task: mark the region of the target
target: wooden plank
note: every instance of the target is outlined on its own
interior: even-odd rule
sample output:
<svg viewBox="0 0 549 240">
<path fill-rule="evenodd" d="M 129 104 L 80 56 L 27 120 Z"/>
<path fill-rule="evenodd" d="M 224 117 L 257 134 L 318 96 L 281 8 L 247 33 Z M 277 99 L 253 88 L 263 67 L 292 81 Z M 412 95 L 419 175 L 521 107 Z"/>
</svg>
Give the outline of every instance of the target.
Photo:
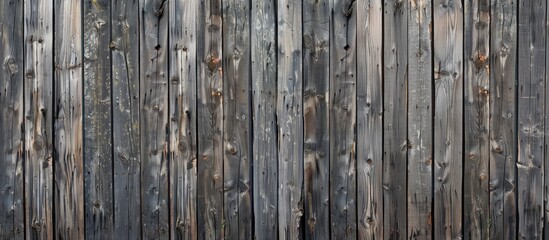
<svg viewBox="0 0 549 240">
<path fill-rule="evenodd" d="M 431 0 L 418 0 L 410 2 L 408 16 L 408 59 L 409 71 L 408 94 L 408 183 L 408 235 L 407 239 L 428 239 L 432 237 L 433 223 L 432 214 L 433 182 L 432 157 L 433 144 L 432 139 L 433 135 L 432 106 L 433 89 L 432 78 L 432 70 L 431 27 L 432 21 L 431 17 L 432 4 Z"/>
<path fill-rule="evenodd" d="M 195 14 L 198 9 L 198 1 L 169 1 L 170 20 L 170 34 L 169 38 L 170 46 L 170 83 L 169 87 L 170 125 L 170 213 L 170 235 L 172 239 L 197 239 L 196 198 L 197 191 L 196 152 L 197 143 L 196 134 L 196 64 L 196 27 Z"/>
<path fill-rule="evenodd" d="M 139 126 L 139 41 L 135 40 L 139 38 L 138 17 L 138 1 L 131 1 L 117 0 L 112 2 L 112 20 L 111 37 L 112 41 L 110 45 L 112 57 L 113 131 L 114 165 L 114 212 L 115 239 L 127 238 L 132 239 L 137 239 L 141 237 L 141 208 L 140 193 L 141 189 L 140 174 L 140 149 Z"/>
<path fill-rule="evenodd" d="M 254 239 L 278 239 L 277 197 L 278 189 L 277 185 L 278 177 L 277 127 L 276 102 L 277 97 L 276 60 L 277 46 L 275 41 L 276 21 L 276 6 L 274 0 L 255 1 L 251 7 L 252 18 L 251 38 L 252 78 L 253 148 L 253 184 L 254 188 L 253 195 L 254 219 Z"/>
<path fill-rule="evenodd" d="M 433 4 L 433 18 L 438 20 L 434 23 L 434 67 L 434 86 L 435 90 L 434 123 L 434 157 L 435 161 L 434 168 L 434 235 L 434 239 L 454 239 L 462 237 L 462 219 L 463 149 L 463 7 L 460 0 L 435 0 Z"/>
<path fill-rule="evenodd" d="M 114 230 L 113 191 L 112 139 L 111 78 L 110 39 L 111 30 L 110 7 L 110 1 L 106 0 L 85 1 L 83 17 L 84 24 L 83 28 L 84 34 L 84 125 L 84 186 L 85 196 L 84 200 L 86 239 L 101 239 L 112 238 Z"/>
<path fill-rule="evenodd" d="M 489 212 L 490 208 L 488 180 L 490 156 L 489 135 L 490 123 L 490 65 L 489 61 L 490 27 L 490 0 L 476 0 L 474 1 L 465 1 L 464 40 L 464 114 L 463 118 L 464 124 L 464 169 L 463 173 L 464 199 L 463 233 L 465 239 L 489 239 Z"/>
<path fill-rule="evenodd" d="M 23 46 L 24 42 L 23 23 L 23 0 L 13 0 L 0 3 L 0 49 L 0 55 L 3 64 L 0 74 L 0 164 L 3 170 L 0 174 L 0 193 L 2 197 L 0 201 L 0 239 L 24 239 L 24 227 L 25 221 L 23 160 L 24 148 L 24 124 L 23 115 L 24 111 L 23 84 L 24 55 Z"/>
<path fill-rule="evenodd" d="M 226 223 L 223 214 L 223 96 L 222 65 L 222 0 L 201 0 L 199 14 L 199 22 L 197 26 L 198 38 L 197 58 L 199 63 L 197 67 L 197 82 L 198 134 L 198 188 L 197 196 L 198 200 L 197 208 L 198 220 L 198 239 L 221 239 L 224 235 L 223 230 Z"/>
<path fill-rule="evenodd" d="M 54 85 L 54 147 L 55 151 L 54 162 L 54 216 L 55 222 L 54 239 L 84 239 L 84 234 L 83 158 L 82 147 L 83 138 L 82 119 L 82 108 L 83 76 L 82 61 L 83 57 L 81 20 L 82 7 L 80 1 L 60 0 L 55 0 L 54 17 L 55 28 L 54 62 L 55 66 Z"/>
<path fill-rule="evenodd" d="M 329 204 L 329 113 L 328 105 L 329 101 L 329 47 L 330 7 L 329 0 L 304 0 L 303 5 L 303 40 L 303 93 L 304 143 L 304 183 L 305 235 L 305 239 L 329 239 L 330 219 L 328 204 Z"/>
<path fill-rule="evenodd" d="M 28 239 L 53 239 L 53 142 L 52 116 L 53 110 L 53 62 L 53 0 L 44 1 L 26 0 L 24 6 L 25 25 L 24 29 L 25 57 L 25 81 L 24 99 L 25 105 L 25 156 L 26 160 L 25 169 L 25 210 L 25 234 Z"/>
<path fill-rule="evenodd" d="M 351 0 L 334 0 L 331 7 L 330 50 L 330 98 L 330 118 L 329 122 L 330 126 L 330 190 L 331 238 L 356 238 L 357 217 L 356 210 L 356 141 L 355 137 L 356 125 L 356 22 L 356 2 Z"/>
<path fill-rule="evenodd" d="M 519 36 L 518 47 L 518 59 L 519 63 L 518 76 L 518 155 L 517 163 L 518 191 L 518 216 L 520 220 L 518 227 L 518 238 L 527 239 L 542 238 L 543 230 L 543 210 L 544 198 L 543 177 L 544 161 L 543 154 L 544 134 L 545 62 L 545 47 L 546 21 L 545 16 L 546 12 L 546 1 L 531 1 L 519 0 L 518 25 Z"/>
<path fill-rule="evenodd" d="M 384 110 L 383 115 L 383 179 L 384 193 L 383 213 L 384 217 L 383 236 L 392 239 L 406 239 L 407 217 L 406 189 L 407 181 L 407 118 L 401 115 L 407 112 L 408 50 L 408 25 L 407 20 L 408 4 L 401 0 L 393 0 L 384 2 L 383 35 L 383 79 L 384 86 L 383 99 Z"/>
</svg>

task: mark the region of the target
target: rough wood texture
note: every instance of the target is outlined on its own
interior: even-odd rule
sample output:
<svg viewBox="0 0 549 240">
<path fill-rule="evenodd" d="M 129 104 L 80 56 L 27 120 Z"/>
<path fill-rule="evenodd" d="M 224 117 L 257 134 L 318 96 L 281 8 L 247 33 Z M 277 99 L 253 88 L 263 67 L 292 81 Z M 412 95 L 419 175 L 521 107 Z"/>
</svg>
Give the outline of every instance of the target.
<svg viewBox="0 0 549 240">
<path fill-rule="evenodd" d="M 488 185 L 490 148 L 489 144 L 490 98 L 490 65 L 489 61 L 490 29 L 490 0 L 475 0 L 473 1 L 465 1 L 464 40 L 464 120 L 464 160 L 463 183 L 464 187 L 463 218 L 463 234 L 465 239 L 488 239 L 489 233 L 489 194 Z"/>
<path fill-rule="evenodd" d="M 278 238 L 277 206 L 278 174 L 277 129 L 276 101 L 277 97 L 276 60 L 277 49 L 275 36 L 276 26 L 276 6 L 274 0 L 254 1 L 251 11 L 251 41 L 252 77 L 253 149 L 253 184 L 254 188 L 253 195 L 254 217 L 254 239 Z"/>
<path fill-rule="evenodd" d="M 434 239 L 456 239 L 462 237 L 462 215 L 463 153 L 463 36 L 463 8 L 460 0 L 435 0 L 433 4 L 434 34 L 434 74 L 435 101 L 434 112 L 434 178 Z"/>
<path fill-rule="evenodd" d="M 196 117 L 197 113 L 196 106 L 196 63 L 196 23 L 194 15 L 198 9 L 198 1 L 177 0 L 169 2 L 170 20 L 170 34 L 169 38 L 170 70 L 169 96 L 170 116 L 170 209 L 171 239 L 197 239 L 196 198 L 197 191 L 196 152 L 197 143 L 196 134 Z"/>
<path fill-rule="evenodd" d="M 384 225 L 383 237 L 391 239 L 406 240 L 407 218 L 406 187 L 407 181 L 407 118 L 402 115 L 407 112 L 408 48 L 407 18 L 408 4 L 403 0 L 385 1 L 384 7 L 383 38 L 384 47 L 383 52 L 383 81 L 384 85 L 383 102 L 384 106 L 383 119 L 383 162 L 383 195 L 384 202 L 383 204 Z"/>
<path fill-rule="evenodd" d="M 433 76 L 432 71 L 431 26 L 432 22 L 431 17 L 432 2 L 428 0 L 416 0 L 410 2 L 408 16 L 408 63 L 409 67 L 408 96 L 408 187 L 408 239 L 430 239 L 432 235 L 433 219 L 431 210 L 432 206 L 433 173 L 432 166 L 433 141 L 432 101 L 433 87 L 432 80 Z"/>
<path fill-rule="evenodd" d="M 517 165 L 518 189 L 518 209 L 519 213 L 518 238 L 523 239 L 543 238 L 544 194 L 543 172 L 544 166 L 544 138 L 545 68 L 545 57 L 546 15 L 546 1 L 530 1 L 520 0 L 518 18 L 518 61 L 521 66 L 518 70 L 518 151 Z"/>
<path fill-rule="evenodd" d="M 330 118 L 329 122 L 330 140 L 330 196 L 331 238 L 356 238 L 357 223 L 356 204 L 356 87 L 356 27 L 357 19 L 356 2 L 349 0 L 333 0 L 331 8 L 330 49 Z"/>
<path fill-rule="evenodd" d="M 23 160 L 25 151 L 24 146 L 25 131 L 23 116 L 24 112 L 23 81 L 23 72 L 25 68 L 23 58 L 24 54 L 23 47 L 24 42 L 23 23 L 23 0 L 7 0 L 0 3 L 0 57 L 2 61 L 2 68 L 0 72 L 0 165 L 2 169 L 0 176 L 0 217 L 0 239 L 21 239 L 25 238 L 24 177 L 24 169 Z"/>
<path fill-rule="evenodd" d="M 169 239 L 169 225 L 168 162 L 168 116 L 169 112 L 168 101 L 168 20 L 169 16 L 168 3 L 164 0 L 141 0 L 139 4 L 140 12 L 140 77 L 140 116 L 141 170 L 142 234 L 144 239 Z"/>
<path fill-rule="evenodd" d="M 304 203 L 305 239 L 329 239 L 330 222 L 329 207 L 329 113 L 328 109 L 329 101 L 329 49 L 330 7 L 329 0 L 304 0 L 303 5 L 303 40 L 303 98 L 304 138 Z"/>
</svg>

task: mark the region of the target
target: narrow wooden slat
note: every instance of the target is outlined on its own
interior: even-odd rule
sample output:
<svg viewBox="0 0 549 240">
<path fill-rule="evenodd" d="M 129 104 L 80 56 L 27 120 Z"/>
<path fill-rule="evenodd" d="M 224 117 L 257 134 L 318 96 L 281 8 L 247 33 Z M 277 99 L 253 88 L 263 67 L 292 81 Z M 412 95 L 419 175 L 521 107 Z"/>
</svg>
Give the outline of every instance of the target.
<svg viewBox="0 0 549 240">
<path fill-rule="evenodd" d="M 356 2 L 351 0 L 333 0 L 331 8 L 330 49 L 330 118 L 329 122 L 330 140 L 330 196 L 331 238 L 347 238 L 352 239 L 356 238 L 357 223 L 356 204 L 356 139 L 355 135 L 356 123 L 356 20 Z"/>
<path fill-rule="evenodd" d="M 303 40 L 303 93 L 304 143 L 304 189 L 305 239 L 329 239 L 330 222 L 328 205 L 329 201 L 329 111 L 328 107 L 329 101 L 329 46 L 330 10 L 329 0 L 304 0 L 303 5 Z"/>
<path fill-rule="evenodd" d="M 197 26 L 198 36 L 197 60 L 199 65 L 197 67 L 197 82 L 198 136 L 198 179 L 197 194 L 198 200 L 197 204 L 198 224 L 198 239 L 221 239 L 224 235 L 223 230 L 226 223 L 223 214 L 223 117 L 223 108 L 222 53 L 222 0 L 201 0 L 198 15 L 199 22 Z"/>
<path fill-rule="evenodd" d="M 490 155 L 489 145 L 490 97 L 490 65 L 489 61 L 490 27 L 490 0 L 475 0 L 473 1 L 465 1 L 464 40 L 464 115 L 464 169 L 463 173 L 464 189 L 464 200 L 463 233 L 465 239 L 488 239 L 489 233 L 489 212 L 490 208 L 488 182 Z"/>
<path fill-rule="evenodd" d="M 84 36 L 84 117 L 84 189 L 86 198 L 84 199 L 86 239 L 103 239 L 112 238 L 114 230 L 113 191 L 112 138 L 111 123 L 112 119 L 111 90 L 111 63 L 110 59 L 111 7 L 109 0 L 84 1 L 83 26 Z"/>
<path fill-rule="evenodd" d="M 83 60 L 81 12 L 82 6 L 80 1 L 60 0 L 55 0 L 54 17 L 55 28 L 54 63 L 55 70 L 54 83 L 54 146 L 55 151 L 54 162 L 54 216 L 55 222 L 54 239 L 84 239 L 84 197 L 83 174 L 83 142 L 82 113 L 83 73 L 82 68 Z"/>
<path fill-rule="evenodd" d="M 251 10 L 251 31 L 252 87 L 253 157 L 253 190 L 254 222 L 254 238 L 259 239 L 278 238 L 277 197 L 278 163 L 277 140 L 277 127 L 276 104 L 277 90 L 276 67 L 277 62 L 276 57 L 277 49 L 275 36 L 276 26 L 276 6 L 274 0 L 254 1 Z"/>
<path fill-rule="evenodd" d="M 431 17 L 432 2 L 427 0 L 410 1 L 408 16 L 408 61 L 409 71 L 408 94 L 408 164 L 408 235 L 407 239 L 430 239 L 432 235 L 433 219 L 431 211 L 433 194 L 432 190 L 433 184 L 432 180 L 433 176 L 432 164 L 433 158 L 432 153 L 433 147 L 432 94 L 433 90 L 432 77 L 432 51 L 431 46 L 432 42 L 430 28 L 432 21 Z"/>
<path fill-rule="evenodd" d="M 541 239 L 543 232 L 544 181 L 543 177 L 544 161 L 543 154 L 544 136 L 545 64 L 546 10 L 546 1 L 530 1 L 520 0 L 518 9 L 518 62 L 519 66 L 518 73 L 518 157 L 517 161 L 518 193 L 518 216 L 519 220 L 518 233 L 518 239 Z"/>
<path fill-rule="evenodd" d="M 23 58 L 24 54 L 23 47 L 24 42 L 23 23 L 23 0 L 7 0 L 0 3 L 0 57 L 2 61 L 2 67 L 0 73 L 0 165 L 2 169 L 0 176 L 0 225 L 0 239 L 21 239 L 25 238 L 24 229 L 25 222 L 24 195 L 23 161 L 24 153 L 24 122 L 23 118 L 24 110 L 23 98 L 24 80 L 23 72 L 25 68 Z"/>
<path fill-rule="evenodd" d="M 168 147 L 167 143 L 168 125 L 168 60 L 168 20 L 169 16 L 167 2 L 163 0 L 141 0 L 139 4 L 140 10 L 140 69 L 139 73 L 140 85 L 140 121 L 141 167 L 142 234 L 144 239 L 169 239 L 168 184 Z"/>
<path fill-rule="evenodd" d="M 170 53 L 170 81 L 169 85 L 170 127 L 170 215 L 171 231 L 170 235 L 172 239 L 197 239 L 196 198 L 197 191 L 196 152 L 197 143 L 196 134 L 196 46 L 196 27 L 195 14 L 198 9 L 198 1 L 175 0 L 177 1 L 169 1 L 170 23 L 169 49 Z"/>
<path fill-rule="evenodd" d="M 383 115 L 383 185 L 384 189 L 383 202 L 384 227 L 383 236 L 390 239 L 406 239 L 407 217 L 406 189 L 407 181 L 407 118 L 402 115 L 407 112 L 408 51 L 408 25 L 407 21 L 408 5 L 406 1 L 400 0 L 385 1 L 383 20 L 383 61 L 383 80 L 384 84 L 383 101 L 384 110 Z"/>
</svg>

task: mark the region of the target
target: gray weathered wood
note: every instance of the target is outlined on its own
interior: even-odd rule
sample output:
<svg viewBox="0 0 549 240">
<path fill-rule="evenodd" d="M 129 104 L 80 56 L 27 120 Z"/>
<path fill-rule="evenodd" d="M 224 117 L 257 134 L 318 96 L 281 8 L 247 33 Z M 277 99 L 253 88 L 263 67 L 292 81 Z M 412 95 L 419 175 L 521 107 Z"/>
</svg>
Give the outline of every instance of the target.
<svg viewBox="0 0 549 240">
<path fill-rule="evenodd" d="M 408 234 L 407 239 L 430 239 L 432 235 L 433 219 L 431 210 L 433 194 L 432 189 L 433 185 L 432 154 L 433 147 L 432 138 L 433 133 L 432 110 L 432 95 L 433 91 L 432 76 L 432 43 L 430 27 L 432 23 L 431 14 L 432 4 L 431 0 L 417 0 L 409 2 L 408 23 L 408 62 L 409 70 L 408 93 L 408 175 Z"/>
<path fill-rule="evenodd" d="M 464 124 L 464 142 L 463 201 L 464 214 L 463 219 L 463 234 L 465 239 L 489 239 L 489 214 L 490 206 L 488 185 L 490 148 L 489 135 L 490 110 L 489 106 L 490 100 L 490 65 L 489 61 L 490 29 L 490 0 L 485 0 L 464 1 L 465 12 L 464 17 L 464 112 L 463 120 Z"/>
<path fill-rule="evenodd" d="M 277 62 L 276 58 L 277 50 L 275 35 L 276 27 L 276 6 L 274 0 L 254 1 L 251 7 L 251 27 L 252 91 L 252 101 L 253 151 L 253 193 L 254 219 L 254 238 L 259 239 L 278 238 L 277 202 L 278 164 L 277 141 L 277 124 L 276 106 L 277 90 L 276 67 Z"/>
<path fill-rule="evenodd" d="M 109 0 L 84 1 L 83 21 L 84 41 L 84 74 L 83 78 L 84 92 L 84 189 L 84 198 L 86 239 L 104 239 L 113 238 L 114 227 L 113 194 L 112 137 L 111 78 L 110 40 L 111 28 L 111 5 Z"/>
<path fill-rule="evenodd" d="M 25 68 L 23 58 L 24 54 L 23 47 L 24 43 L 23 22 L 23 0 L 7 0 L 0 3 L 0 57 L 2 61 L 2 67 L 0 73 L 0 165 L 2 169 L 0 173 L 0 224 L 0 239 L 21 239 L 25 238 L 24 173 L 24 165 L 23 160 L 25 151 L 24 146 L 24 124 L 23 116 L 24 112 L 23 83 L 24 78 L 23 73 Z"/>
<path fill-rule="evenodd" d="M 165 239 L 169 238 L 168 170 L 168 121 L 169 108 L 168 103 L 168 39 L 168 3 L 164 0 L 141 0 L 139 4 L 140 12 L 140 73 L 139 77 L 140 81 L 140 119 L 141 167 L 142 237 L 146 239 Z"/>
<path fill-rule="evenodd" d="M 383 117 L 383 176 L 384 198 L 383 209 L 384 228 L 383 237 L 391 239 L 406 239 L 407 217 L 406 189 L 407 181 L 407 118 L 402 115 L 407 112 L 408 51 L 407 19 L 408 5 L 404 0 L 385 1 L 384 7 L 383 38 L 384 47 L 383 52 L 383 68 L 384 85 L 383 102 L 384 106 Z"/>
<path fill-rule="evenodd" d="M 543 154 L 544 137 L 545 67 L 545 57 L 546 15 L 546 1 L 537 0 L 533 1 L 520 0 L 518 9 L 518 59 L 519 63 L 518 76 L 518 156 L 517 160 L 518 196 L 518 238 L 523 239 L 541 239 L 543 234 L 544 198 L 544 185 L 543 181 L 544 158 Z"/>
<path fill-rule="evenodd" d="M 54 160 L 54 218 L 55 224 L 54 239 L 84 239 L 84 202 L 83 169 L 83 138 L 82 117 L 83 69 L 82 26 L 81 22 L 82 6 L 80 1 L 60 0 L 55 0 L 54 17 L 55 28 L 54 62 L 55 66 L 54 85 L 54 147 L 55 151 Z"/>
<path fill-rule="evenodd" d="M 351 0 L 335 0 L 331 3 L 330 54 L 330 118 L 329 122 L 330 140 L 330 196 L 331 238 L 347 238 L 352 239 L 356 238 L 357 223 L 356 204 L 356 140 L 355 136 L 356 126 L 356 22 L 356 2 Z"/>
<path fill-rule="evenodd" d="M 435 239 L 457 239 L 462 237 L 462 219 L 463 149 L 463 8 L 460 0 L 435 0 L 433 4 L 434 34 L 434 47 L 433 58 L 435 98 L 434 105 L 434 168 L 434 221 L 433 230 Z"/>
<path fill-rule="evenodd" d="M 198 9 L 198 1 L 175 0 L 169 2 L 170 22 L 169 50 L 170 58 L 169 102 L 170 110 L 170 188 L 170 235 L 172 239 L 197 239 L 196 198 L 197 191 L 196 152 L 197 143 L 196 134 L 196 80 L 196 33 L 196 27 L 195 14 Z"/>
<path fill-rule="evenodd" d="M 303 5 L 303 40 L 303 93 L 304 143 L 304 197 L 305 239 L 329 239 L 330 222 L 329 215 L 329 115 L 328 107 L 329 101 L 329 48 L 330 8 L 329 0 L 304 0 Z"/>
</svg>

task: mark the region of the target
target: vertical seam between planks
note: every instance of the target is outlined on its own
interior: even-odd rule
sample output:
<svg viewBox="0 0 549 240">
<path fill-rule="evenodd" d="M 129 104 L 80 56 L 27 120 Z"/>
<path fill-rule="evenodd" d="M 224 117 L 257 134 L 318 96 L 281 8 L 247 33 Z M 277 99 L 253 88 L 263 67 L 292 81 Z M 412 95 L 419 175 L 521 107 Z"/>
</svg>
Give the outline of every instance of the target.
<svg viewBox="0 0 549 240">
<path fill-rule="evenodd" d="M 26 90 L 25 83 L 25 75 L 23 72 L 22 77 L 22 103 L 23 115 L 21 124 L 22 126 L 22 130 L 21 135 L 23 152 L 22 153 L 22 171 L 23 197 L 22 201 L 23 209 L 23 225 L 21 230 L 23 231 L 23 238 L 27 240 L 26 222 L 27 224 L 27 207 L 26 180 L 27 176 L 26 165 L 28 164 L 26 160 L 27 159 L 26 138 L 26 121 L 24 116 L 26 111 L 25 104 L 25 94 Z M 22 28 L 22 38 L 23 44 L 22 55 L 23 71 L 25 71 L 27 65 L 26 60 L 26 50 L 27 48 L 25 38 L 25 32 L 26 28 L 25 19 L 25 1 L 22 1 L 21 5 L 21 10 L 22 14 L 21 18 Z M 46 147 L 47 150 L 47 144 Z"/>
<path fill-rule="evenodd" d="M 171 34 L 170 21 L 171 17 L 170 16 L 170 3 L 163 3 L 165 8 L 167 8 L 167 30 L 167 44 L 165 48 L 166 55 L 167 61 L 167 72 L 166 76 L 169 76 L 166 80 L 167 88 L 166 86 L 167 96 L 167 115 L 166 113 L 167 121 L 163 122 L 166 124 L 165 129 L 166 136 L 164 136 L 167 151 L 166 154 L 167 183 L 167 192 L 168 190 L 167 205 L 168 219 L 167 223 L 168 227 L 167 231 L 169 240 L 172 236 L 172 224 L 171 217 L 172 213 L 171 208 L 171 201 L 172 203 L 170 187 L 171 189 L 171 155 L 171 139 L 170 135 L 171 125 L 171 120 L 170 93 L 171 85 L 170 80 L 171 58 L 170 49 L 171 51 L 170 38 Z M 175 11 L 175 8 L 171 10 Z"/>
<path fill-rule="evenodd" d="M 137 68 L 137 75 L 138 92 L 137 90 L 138 99 L 137 104 L 138 118 L 137 120 L 139 128 L 138 135 L 139 133 L 139 145 L 138 143 L 139 154 L 137 154 L 139 157 L 139 199 L 140 205 L 139 209 L 140 213 L 139 212 L 140 228 L 141 232 L 140 233 L 142 240 L 143 238 L 144 229 L 143 224 L 143 206 L 142 195 L 143 191 L 142 189 L 143 184 L 142 175 L 143 177 L 142 170 L 142 160 L 141 153 L 142 155 L 141 142 L 141 130 L 142 126 L 141 121 L 141 114 L 139 114 L 141 106 L 141 80 L 140 82 L 141 74 L 141 62 L 139 58 L 137 61 L 138 70 Z M 137 47 L 138 56 L 141 56 L 141 40 L 140 33 L 142 18 L 141 4 L 141 0 L 138 0 L 137 5 L 137 11 L 138 19 L 136 28 L 139 32 L 137 33 L 139 37 L 137 37 L 138 46 Z"/>
<path fill-rule="evenodd" d="M 381 157 L 380 155 L 381 166 L 376 169 L 377 171 L 381 171 L 381 180 L 380 182 L 381 186 L 379 194 L 381 194 L 381 206 L 382 212 L 378 213 L 381 219 L 381 222 L 378 218 L 377 223 L 376 223 L 381 230 L 380 233 L 383 234 L 379 237 L 384 240 L 385 226 L 384 227 L 385 218 L 384 220 L 385 199 L 383 191 L 384 178 L 385 174 L 384 173 L 385 157 L 384 153 L 385 147 L 383 143 L 385 138 L 385 124 L 384 111 L 385 83 L 384 79 L 385 73 L 384 69 L 385 61 L 384 53 L 385 45 L 384 41 L 385 39 L 384 31 L 385 17 L 384 10 L 385 12 L 385 5 L 383 1 L 379 2 L 381 8 L 380 11 L 381 19 L 380 30 L 382 31 L 377 33 L 381 35 L 381 46 L 379 50 L 380 56 L 380 62 L 377 64 L 381 63 L 377 69 L 380 73 L 380 77 L 381 93 L 379 93 L 380 98 L 381 102 L 381 109 L 377 110 L 381 112 Z"/>
<path fill-rule="evenodd" d="M 53 157 L 52 166 L 52 181 L 53 185 L 50 190 L 52 194 L 52 214 L 51 212 L 52 220 L 52 227 L 53 233 L 51 234 L 55 237 L 57 231 L 56 210 L 55 191 L 56 187 L 55 183 L 56 161 L 57 159 L 55 139 L 55 125 L 56 103 L 55 105 L 56 94 L 55 81 L 56 83 L 55 65 L 56 67 L 55 58 L 55 45 L 56 41 L 55 34 L 56 30 L 55 5 L 55 0 L 51 0 L 52 15 L 52 47 L 54 48 L 51 55 L 52 67 L 51 65 L 52 77 L 52 100 L 51 98 L 52 108 L 51 115 L 52 119 L 51 123 L 52 131 L 52 153 Z"/>
<path fill-rule="evenodd" d="M 85 177 L 84 178 L 85 164 L 85 160 L 83 155 L 86 144 L 86 138 L 83 136 L 85 131 L 86 125 L 84 124 L 85 110 L 86 112 L 85 103 L 85 93 L 84 88 L 86 84 L 84 83 L 85 79 L 85 70 L 84 47 L 85 41 L 84 43 L 85 33 L 83 33 L 85 21 L 85 8 L 82 0 L 80 3 L 80 39 L 81 43 L 80 50 L 81 73 L 81 77 L 82 85 L 80 90 L 81 92 L 81 112 L 80 117 L 82 134 L 80 134 L 81 139 L 82 142 L 80 151 L 82 152 L 82 158 L 80 159 L 82 162 L 82 177 L 83 195 L 83 199 L 87 199 Z M 86 202 L 82 203 L 84 210 L 82 213 L 84 220 L 84 229 L 82 229 L 84 237 L 88 226 L 85 219 L 86 215 Z M 77 234 L 80 236 L 83 234 L 79 233 Z M 74 149 L 74 151 L 78 151 L 78 149 Z M 69 88 L 70 90 L 70 83 Z"/>
<path fill-rule="evenodd" d="M 517 40 L 515 46 L 516 59 L 515 64 L 515 75 L 514 82 L 515 80 L 514 98 L 515 116 L 513 138 L 515 151 L 513 151 L 513 163 L 514 161 L 513 168 L 514 176 L 516 180 L 515 183 L 517 191 L 514 197 L 515 203 L 515 239 L 519 239 L 519 235 L 518 231 L 519 227 L 518 205 L 518 197 L 519 193 L 518 184 L 518 170 L 516 165 L 518 158 L 518 121 L 519 115 L 518 108 L 518 96 L 519 90 L 518 86 L 519 66 L 519 50 L 518 45 L 520 41 L 519 27 L 519 23 L 520 5 L 521 4 L 520 0 L 516 0 L 516 14 L 515 12 L 516 20 L 515 22 L 516 26 L 516 32 Z M 507 171 L 507 169 L 504 170 Z"/>
<path fill-rule="evenodd" d="M 433 21 L 434 5 L 434 0 L 428 0 L 430 5 L 430 20 L 429 24 L 432 29 L 429 33 L 430 57 L 430 66 L 429 71 L 431 91 L 431 107 L 430 105 L 431 113 L 431 127 L 431 149 L 430 158 L 432 159 L 429 166 L 431 177 L 431 202 L 430 206 L 431 208 L 430 217 L 429 221 L 431 222 L 430 231 L 431 235 L 431 239 L 435 239 L 436 223 L 434 214 L 436 205 L 435 198 L 436 192 L 434 166 L 436 161 L 435 156 L 435 126 L 436 102 L 436 91 L 434 75 L 435 62 L 434 60 L 435 56 L 434 51 L 434 40 L 435 22 Z"/>
<path fill-rule="evenodd" d="M 106 4 L 108 4 L 109 16 L 110 20 L 109 21 L 109 46 L 110 68 L 110 73 L 109 71 L 110 77 L 109 83 L 110 89 L 110 115 L 111 125 L 110 123 L 111 130 L 111 134 L 110 138 L 111 142 L 111 175 L 112 183 L 111 181 L 112 199 L 111 205 L 112 207 L 112 225 L 113 237 L 116 230 L 116 222 L 115 224 L 116 219 L 115 214 L 116 214 L 115 203 L 116 198 L 115 197 L 116 192 L 114 182 L 115 184 L 115 160 L 114 137 L 114 108 L 113 73 L 113 48 L 110 47 L 110 44 L 113 40 L 112 36 L 113 22 L 113 17 L 112 13 L 113 9 L 113 4 L 111 0 Z"/>
</svg>

